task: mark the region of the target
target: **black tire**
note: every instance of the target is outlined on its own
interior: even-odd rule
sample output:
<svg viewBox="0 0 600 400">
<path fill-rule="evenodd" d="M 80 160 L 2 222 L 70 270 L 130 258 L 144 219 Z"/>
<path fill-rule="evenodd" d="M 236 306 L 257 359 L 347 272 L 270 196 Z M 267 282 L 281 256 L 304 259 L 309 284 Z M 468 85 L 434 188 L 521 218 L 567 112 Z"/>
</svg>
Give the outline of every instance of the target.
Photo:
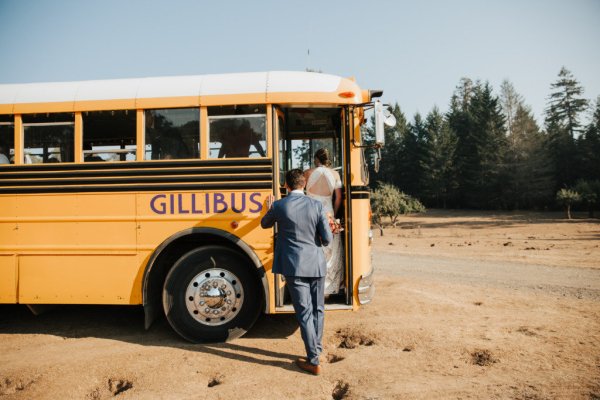
<svg viewBox="0 0 600 400">
<path fill-rule="evenodd" d="M 249 330 L 259 315 L 263 302 L 256 274 L 250 269 L 255 267 L 241 254 L 229 248 L 218 246 L 206 246 L 192 250 L 181 257 L 174 265 L 166 277 L 163 288 L 163 308 L 168 321 L 175 331 L 187 340 L 195 343 L 208 342 L 222 342 L 232 340 L 241 336 Z"/>
</svg>

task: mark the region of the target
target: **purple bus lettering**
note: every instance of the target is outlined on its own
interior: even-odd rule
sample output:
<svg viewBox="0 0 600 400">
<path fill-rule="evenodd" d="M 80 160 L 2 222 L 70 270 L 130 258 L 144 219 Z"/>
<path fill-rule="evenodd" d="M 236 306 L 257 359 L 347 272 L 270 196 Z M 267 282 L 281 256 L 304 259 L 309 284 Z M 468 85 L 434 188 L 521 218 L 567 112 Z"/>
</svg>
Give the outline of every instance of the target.
<svg viewBox="0 0 600 400">
<path fill-rule="evenodd" d="M 191 195 L 191 210 L 192 214 L 203 214 L 203 211 L 196 208 L 196 195 L 195 193 Z"/>
<path fill-rule="evenodd" d="M 175 201 L 175 197 L 174 194 L 170 194 L 169 197 L 170 203 L 169 201 L 170 210 L 170 214 L 174 214 L 175 212 L 174 206 Z"/>
<path fill-rule="evenodd" d="M 241 193 L 241 209 L 237 209 L 236 207 L 235 196 L 236 198 L 235 193 L 231 193 L 231 208 L 234 212 L 239 213 L 245 212 L 244 211 L 246 207 L 246 193 Z"/>
<path fill-rule="evenodd" d="M 178 213 L 181 214 L 189 214 L 190 212 L 190 211 L 183 208 L 183 196 L 182 194 L 178 194 Z"/>
<path fill-rule="evenodd" d="M 150 206 L 153 212 L 157 214 L 165 214 L 166 212 L 166 204 L 164 200 L 159 202 L 157 201 L 160 199 L 165 199 L 167 195 L 161 194 L 160 194 L 153 197 L 150 202 Z"/>
<path fill-rule="evenodd" d="M 254 213 L 258 213 L 262 211 L 263 206 L 260 200 L 255 200 L 256 197 L 261 195 L 261 193 L 255 192 L 256 193 L 252 193 L 249 197 L 250 202 L 256 205 L 258 207 L 255 209 L 250 209 L 249 207 L 249 212 Z"/>
<path fill-rule="evenodd" d="M 223 213 L 228 210 L 228 206 L 227 204 L 224 200 L 225 196 L 221 193 L 214 193 L 213 200 L 214 198 L 214 212 L 217 213 Z M 219 205 L 221 205 L 224 207 L 221 209 L 219 209 Z"/>
</svg>

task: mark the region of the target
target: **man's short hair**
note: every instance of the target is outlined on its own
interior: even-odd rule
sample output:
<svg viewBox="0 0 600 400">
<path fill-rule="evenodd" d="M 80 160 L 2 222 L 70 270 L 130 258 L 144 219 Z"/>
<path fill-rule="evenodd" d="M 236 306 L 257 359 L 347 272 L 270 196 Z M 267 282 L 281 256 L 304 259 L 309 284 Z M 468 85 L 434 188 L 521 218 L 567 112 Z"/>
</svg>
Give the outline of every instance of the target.
<svg viewBox="0 0 600 400">
<path fill-rule="evenodd" d="M 299 169 L 292 169 L 287 172 L 285 177 L 287 186 L 292 190 L 301 189 L 305 187 L 306 182 L 303 171 Z"/>
</svg>

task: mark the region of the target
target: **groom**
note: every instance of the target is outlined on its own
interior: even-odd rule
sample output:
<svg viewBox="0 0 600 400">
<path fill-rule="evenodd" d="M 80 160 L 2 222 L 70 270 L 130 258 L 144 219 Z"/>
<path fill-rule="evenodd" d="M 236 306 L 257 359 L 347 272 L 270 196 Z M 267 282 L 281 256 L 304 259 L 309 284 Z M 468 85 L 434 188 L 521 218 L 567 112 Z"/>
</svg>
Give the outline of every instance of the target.
<svg viewBox="0 0 600 400">
<path fill-rule="evenodd" d="M 299 324 L 307 355 L 307 359 L 300 358 L 295 362 L 300 368 L 315 375 L 320 375 L 319 356 L 322 350 L 322 341 L 324 318 L 324 291 L 326 271 L 326 260 L 321 246 L 332 242 L 332 234 L 327 216 L 325 214 L 321 203 L 306 196 L 303 191 L 306 182 L 303 172 L 299 169 L 293 169 L 286 173 L 286 186 L 291 192 L 288 196 L 274 203 L 260 222 L 263 228 L 271 228 L 277 222 L 278 230 L 274 261 L 272 272 L 281 274 L 285 277 Z"/>
</svg>

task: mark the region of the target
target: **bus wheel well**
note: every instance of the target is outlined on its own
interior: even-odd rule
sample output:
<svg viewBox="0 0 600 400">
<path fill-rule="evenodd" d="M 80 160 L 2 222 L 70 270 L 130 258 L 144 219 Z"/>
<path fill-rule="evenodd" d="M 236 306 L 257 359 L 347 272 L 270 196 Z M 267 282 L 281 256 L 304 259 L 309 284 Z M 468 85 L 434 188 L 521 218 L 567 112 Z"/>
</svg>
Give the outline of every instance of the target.
<svg viewBox="0 0 600 400">
<path fill-rule="evenodd" d="M 266 301 L 267 289 L 267 284 L 264 275 L 264 270 L 261 265 L 257 265 L 258 259 L 253 260 L 247 252 L 238 245 L 225 235 L 220 235 L 212 233 L 200 232 L 193 232 L 178 237 L 170 242 L 165 246 L 161 245 L 155 252 L 156 254 L 151 257 L 144 276 L 142 292 L 145 317 L 145 328 L 148 329 L 159 313 L 162 314 L 162 292 L 165 279 L 171 268 L 180 257 L 194 249 L 204 246 L 211 245 L 217 245 L 229 248 L 239 253 L 246 258 L 250 266 L 256 266 L 256 268 L 251 268 L 256 277 L 256 284 L 262 287 L 262 301 L 263 308 Z"/>
</svg>

